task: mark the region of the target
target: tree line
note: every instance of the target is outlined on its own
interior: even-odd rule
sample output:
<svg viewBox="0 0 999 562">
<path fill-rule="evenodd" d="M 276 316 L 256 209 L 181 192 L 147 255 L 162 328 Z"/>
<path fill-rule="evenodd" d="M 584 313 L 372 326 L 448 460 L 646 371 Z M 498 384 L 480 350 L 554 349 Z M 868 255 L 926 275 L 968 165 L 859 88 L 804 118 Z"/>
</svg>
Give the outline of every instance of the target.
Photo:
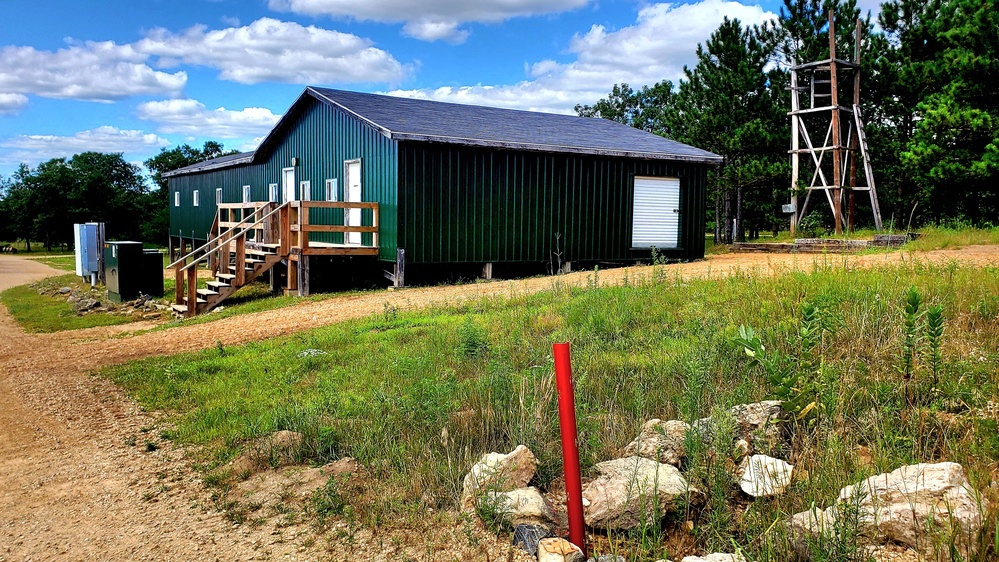
<svg viewBox="0 0 999 562">
<path fill-rule="evenodd" d="M 169 227 L 168 189 L 162 173 L 235 152 L 226 150 L 220 142 L 208 141 L 200 148 L 183 145 L 169 150 L 165 149 L 143 163 L 149 174 L 148 178 L 139 166 L 126 161 L 121 153 L 84 152 L 68 158 L 49 159 L 33 168 L 23 164 L 9 178 L 0 177 L 0 241 L 24 240 L 30 252 L 32 242 L 40 242 L 49 250 L 58 247 L 71 247 L 74 235 L 71 225 L 86 222 L 105 222 L 108 240 L 133 240 L 162 244 L 166 239 Z"/>
<path fill-rule="evenodd" d="M 883 219 L 896 229 L 907 228 L 911 216 L 917 224 L 952 220 L 985 226 L 999 219 L 999 64 L 999 10 L 996 0 L 893 0 L 882 4 L 876 28 L 869 16 L 862 18 L 855 0 L 785 0 L 776 19 L 761 26 L 745 26 L 736 19 L 726 19 L 696 51 L 697 62 L 676 85 L 667 80 L 635 90 L 627 84 L 615 85 L 607 97 L 592 105 L 576 105 L 578 115 L 611 119 L 714 152 L 725 160 L 710 172 L 709 187 L 716 240 L 727 242 L 755 237 L 761 231 L 787 229 L 788 217 L 779 209 L 791 196 L 789 155 L 790 119 L 789 69 L 793 64 L 829 59 L 828 12 L 835 14 L 837 58 L 853 59 L 855 21 L 861 19 L 862 108 Z M 832 222 L 831 211 L 816 204 L 820 221 Z M 858 226 L 863 226 L 871 216 L 858 213 Z"/>
</svg>

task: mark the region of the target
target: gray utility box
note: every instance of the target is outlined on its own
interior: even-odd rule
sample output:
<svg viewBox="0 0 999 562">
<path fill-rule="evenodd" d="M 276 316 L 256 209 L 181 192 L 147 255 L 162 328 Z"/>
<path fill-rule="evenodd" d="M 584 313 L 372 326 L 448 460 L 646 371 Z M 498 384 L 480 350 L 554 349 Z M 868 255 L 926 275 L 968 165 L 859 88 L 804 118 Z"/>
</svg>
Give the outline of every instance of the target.
<svg viewBox="0 0 999 562">
<path fill-rule="evenodd" d="M 93 277 L 102 278 L 101 269 L 103 245 L 104 223 L 84 223 L 74 225 L 74 234 L 76 275 L 89 278 Z"/>
</svg>

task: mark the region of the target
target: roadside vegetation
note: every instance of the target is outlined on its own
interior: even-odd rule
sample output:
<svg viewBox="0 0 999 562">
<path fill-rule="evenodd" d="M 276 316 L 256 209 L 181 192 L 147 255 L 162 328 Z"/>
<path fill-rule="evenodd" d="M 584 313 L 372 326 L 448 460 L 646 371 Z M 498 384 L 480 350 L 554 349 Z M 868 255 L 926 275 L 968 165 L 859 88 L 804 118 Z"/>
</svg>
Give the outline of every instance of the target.
<svg viewBox="0 0 999 562">
<path fill-rule="evenodd" d="M 12 317 L 29 333 L 44 333 L 123 324 L 138 320 L 138 316 L 124 316 L 115 314 L 95 313 L 80 315 L 71 303 L 67 302 L 68 293 L 64 294 L 58 291 L 63 288 L 84 293 L 90 293 L 90 285 L 74 274 L 68 274 L 49 278 L 37 283 L 13 287 L 0 293 L 0 302 L 5 306 Z"/>
<path fill-rule="evenodd" d="M 950 460 L 964 465 L 973 486 L 992 495 L 999 452 L 999 267 L 930 266 L 913 259 L 903 265 L 864 270 L 817 266 L 809 273 L 789 272 L 775 276 L 738 275 L 724 280 L 678 280 L 657 269 L 651 277 L 602 288 L 595 270 L 588 288 L 568 289 L 555 278 L 550 292 L 421 311 L 387 309 L 375 316 L 268 341 L 134 363 L 105 370 L 103 374 L 127 389 L 145 408 L 166 413 L 167 436 L 190 449 L 209 483 L 223 487 L 231 481 L 225 466 L 255 439 L 284 428 L 305 434 L 300 457 L 317 464 L 352 455 L 372 477 L 339 492 L 334 481 L 322 493 L 337 500 L 337 514 L 365 527 L 423 518 L 428 509 L 454 509 L 465 471 L 484 453 L 528 445 L 540 460 L 535 484 L 544 489 L 557 487 L 561 461 L 550 343 L 571 341 L 583 469 L 618 455 L 648 418 L 696 420 L 737 404 L 778 397 L 800 406 L 787 428 L 794 436 L 785 455 L 799 474 L 788 493 L 775 499 L 750 501 L 737 495 L 724 468 L 734 452 L 692 446 L 686 470 L 706 500 L 689 504 L 663 524 L 598 538 L 602 548 L 634 560 L 675 559 L 694 550 L 743 550 L 755 560 L 788 560 L 791 548 L 779 522 L 811 506 L 832 504 L 839 489 L 864 477 L 920 461 Z M 746 341 L 760 344 L 755 359 L 744 351 Z M 852 560 L 849 543 L 843 545 L 838 560 Z M 995 554 L 993 546 L 983 546 L 982 561 Z"/>
</svg>

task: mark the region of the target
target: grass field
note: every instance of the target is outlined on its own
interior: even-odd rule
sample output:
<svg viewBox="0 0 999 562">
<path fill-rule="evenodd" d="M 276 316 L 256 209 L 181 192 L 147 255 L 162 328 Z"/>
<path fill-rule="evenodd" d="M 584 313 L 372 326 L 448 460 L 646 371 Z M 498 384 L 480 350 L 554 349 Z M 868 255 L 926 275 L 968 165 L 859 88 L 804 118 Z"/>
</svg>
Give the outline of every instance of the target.
<svg viewBox="0 0 999 562">
<path fill-rule="evenodd" d="M 45 333 L 94 327 L 123 324 L 135 321 L 134 317 L 96 313 L 80 316 L 73 309 L 71 304 L 66 302 L 65 295 L 61 298 L 39 293 L 38 289 L 29 285 L 23 285 L 8 289 L 0 294 L 0 300 L 14 319 L 21 325 L 26 332 L 35 333 Z M 89 283 L 85 283 L 73 273 L 49 278 L 41 283 L 51 288 L 69 287 L 89 291 Z"/>
<path fill-rule="evenodd" d="M 67 255 L 52 254 L 35 258 L 33 254 L 27 254 L 31 259 L 49 266 L 55 269 L 66 271 L 75 271 L 75 256 L 71 254 Z"/>
<path fill-rule="evenodd" d="M 693 445 L 684 471 L 707 499 L 658 525 L 604 538 L 603 545 L 633 561 L 675 556 L 680 534 L 707 551 L 743 549 L 755 560 L 788 560 L 792 555 L 779 521 L 814 504 L 830 505 L 841 487 L 912 462 L 947 460 L 963 463 L 974 486 L 985 491 L 996 478 L 999 436 L 994 404 L 999 402 L 999 269 L 916 263 L 854 272 L 832 267 L 774 277 L 743 275 L 720 281 L 682 281 L 660 274 L 641 284 L 572 290 L 557 285 L 546 293 L 419 312 L 387 309 L 374 317 L 239 347 L 147 360 L 106 370 L 103 374 L 125 387 L 144 407 L 169 414 L 171 439 L 195 448 L 205 474 L 233 458 L 250 439 L 284 428 L 305 433 L 302 456 L 317 463 L 349 455 L 358 459 L 372 474 L 367 493 L 346 497 L 352 516 L 368 526 L 418 516 L 428 507 L 454 508 L 467 467 L 487 451 L 506 451 L 523 442 L 539 457 L 536 484 L 545 489 L 560 475 L 561 463 L 550 343 L 572 342 L 583 469 L 619 455 L 647 418 L 694 420 L 740 403 L 779 396 L 802 408 L 802 419 L 787 426 L 794 436 L 780 453 L 802 474 L 784 497 L 750 502 L 738 498 L 724 467 L 734 453 Z M 754 363 L 735 340 L 742 325 L 754 327 L 765 349 Z M 931 335 L 926 326 L 939 305 L 944 335 Z M 915 291 L 921 308 L 906 317 L 905 305 Z M 692 536 L 679 529 L 687 519 L 695 521 Z M 994 548 L 985 546 L 980 560 L 992 559 Z M 800 382 L 787 384 L 789 372 Z"/>
</svg>

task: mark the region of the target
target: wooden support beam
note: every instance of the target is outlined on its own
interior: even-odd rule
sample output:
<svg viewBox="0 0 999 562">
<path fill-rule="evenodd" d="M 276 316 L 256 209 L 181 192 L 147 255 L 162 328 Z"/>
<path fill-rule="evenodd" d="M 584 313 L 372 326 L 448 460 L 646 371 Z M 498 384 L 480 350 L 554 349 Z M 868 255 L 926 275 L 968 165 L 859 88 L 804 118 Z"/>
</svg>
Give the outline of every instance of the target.
<svg viewBox="0 0 999 562">
<path fill-rule="evenodd" d="M 245 271 L 246 263 L 245 244 L 246 242 L 245 237 L 241 236 L 235 239 L 236 246 L 235 255 L 235 271 L 233 272 L 235 276 L 235 286 L 241 286 L 245 284 Z"/>
<path fill-rule="evenodd" d="M 298 276 L 299 270 L 297 257 L 293 259 L 290 256 L 287 265 L 287 269 L 285 293 L 287 295 L 297 294 L 299 285 Z"/>
<path fill-rule="evenodd" d="M 355 226 L 333 225 L 291 225 L 292 232 L 320 232 L 343 233 L 353 232 L 370 233 L 377 233 L 378 226 Z"/>
<path fill-rule="evenodd" d="M 181 265 L 178 265 L 175 269 L 175 304 L 184 304 L 184 298 L 185 294 L 184 289 L 185 275 Z"/>
<path fill-rule="evenodd" d="M 377 256 L 379 252 L 378 248 L 364 247 L 311 247 L 306 250 L 295 248 L 288 255 L 295 256 Z"/>
<path fill-rule="evenodd" d="M 310 295 L 310 258 L 307 256 L 302 256 L 297 260 L 298 276 L 298 295 L 301 296 L 306 297 Z"/>
<path fill-rule="evenodd" d="M 290 209 L 288 206 L 284 206 L 278 211 L 280 235 L 280 241 L 279 254 L 282 256 L 287 256 L 290 252 L 291 233 L 290 226 Z"/>
<path fill-rule="evenodd" d="M 831 105 L 834 109 L 831 114 L 832 118 L 832 140 L 834 145 L 838 147 L 841 143 L 840 117 L 838 91 L 838 79 L 836 53 L 835 20 L 834 13 L 831 9 L 828 15 L 829 27 L 828 25 L 830 54 L 830 61 L 829 65 L 831 94 Z M 832 190 L 834 221 L 835 219 L 835 233 L 840 236 L 843 232 L 842 198 L 841 187 Z M 841 168 L 842 150 L 838 148 L 833 151 L 833 185 L 842 186 Z"/>
<path fill-rule="evenodd" d="M 493 262 L 488 262 L 483 265 L 482 277 L 487 280 L 493 280 Z"/>
<path fill-rule="evenodd" d="M 187 307 L 186 315 L 189 317 L 194 317 L 197 313 L 197 265 L 191 265 L 187 270 L 187 284 L 186 293 L 187 299 L 186 303 Z"/>
<path fill-rule="evenodd" d="M 850 160 L 849 182 L 850 190 L 848 195 L 849 199 L 848 208 L 848 227 L 851 233 L 854 229 L 855 214 L 856 210 L 854 189 L 857 185 L 857 163 L 859 156 L 859 138 L 861 133 L 858 129 L 856 134 L 852 135 L 850 146 L 850 152 L 852 156 Z M 857 65 L 853 77 L 853 106 L 859 107 L 861 90 L 861 70 L 860 66 L 861 50 L 861 40 L 862 22 L 858 17 L 855 28 L 855 46 L 854 61 Z"/>
</svg>

